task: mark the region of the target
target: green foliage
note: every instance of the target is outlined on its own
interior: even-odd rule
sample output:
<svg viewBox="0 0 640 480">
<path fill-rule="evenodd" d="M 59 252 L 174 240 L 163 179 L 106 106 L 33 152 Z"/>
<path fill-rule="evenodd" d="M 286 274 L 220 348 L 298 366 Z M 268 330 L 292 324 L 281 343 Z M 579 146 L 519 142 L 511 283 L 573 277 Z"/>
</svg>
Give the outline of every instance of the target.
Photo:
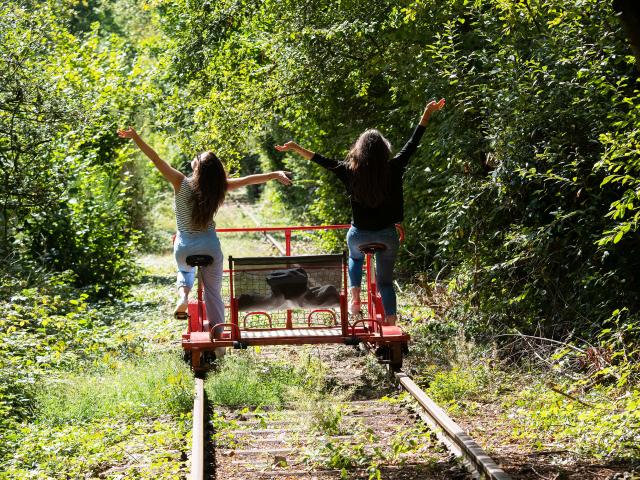
<svg viewBox="0 0 640 480">
<path fill-rule="evenodd" d="M 100 478 L 173 479 L 187 476 L 187 465 L 181 460 L 187 453 L 185 438 L 189 437 L 190 425 L 189 419 L 173 419 L 165 417 L 151 422 L 138 421 L 124 422 L 112 419 L 104 419 L 80 425 L 60 425 L 34 424 L 24 427 L 18 448 L 3 470 L 4 478 L 18 479 L 75 478 Z"/>
<path fill-rule="evenodd" d="M 10 303 L 0 303 L 0 404 L 0 410 L 5 413 L 0 421 L 0 461 L 11 444 L 4 437 L 17 427 L 17 422 L 28 418 L 33 411 L 34 391 L 33 384 L 52 369 L 67 370 L 78 365 L 85 365 L 113 348 L 113 343 L 122 329 L 111 322 L 88 304 L 87 295 L 77 292 L 70 284 L 73 280 L 73 273 L 42 276 L 43 285 L 21 290 L 11 297 Z"/>
<path fill-rule="evenodd" d="M 50 379 L 36 392 L 37 418 L 41 421 L 52 424 L 64 424 L 85 422 L 100 418 L 113 417 L 123 418 L 158 417 L 168 414 L 176 416 L 188 412 L 192 406 L 192 394 L 193 384 L 191 371 L 176 352 L 146 356 L 140 359 L 120 362 L 107 371 L 89 372 L 68 375 Z"/>
<path fill-rule="evenodd" d="M 206 148 L 218 151 L 232 173 L 284 167 L 294 172 L 297 185 L 287 190 L 271 186 L 266 194 L 284 212 L 308 224 L 348 222 L 348 199 L 333 175 L 304 160 L 274 152 L 272 145 L 292 138 L 315 151 L 341 159 L 362 129 L 375 126 L 387 134 L 397 151 L 410 132 L 426 99 L 445 96 L 448 107 L 433 120 L 405 178 L 407 238 L 400 259 L 405 270 L 437 272 L 455 301 L 446 322 L 422 321 L 434 311 L 411 314 L 417 356 L 431 352 L 438 368 L 454 369 L 445 375 L 432 367 L 421 372 L 441 402 L 473 397 L 486 384 L 485 370 L 471 368 L 464 335 L 485 339 L 499 331 L 577 339 L 556 353 L 553 365 L 585 363 L 575 350 L 603 359 L 576 387 L 595 385 L 594 410 L 586 410 L 548 392 L 540 396 L 556 405 L 547 413 L 520 412 L 527 423 L 522 435 L 538 435 L 554 421 L 573 425 L 557 434 L 589 441 L 589 425 L 602 433 L 591 452 L 626 456 L 634 443 L 627 430 L 616 434 L 617 423 L 636 432 L 640 295 L 638 219 L 640 215 L 639 104 L 638 75 L 622 28 L 609 4 L 591 0 L 529 0 L 371 1 L 283 0 L 194 2 L 190 0 L 0 1 L 0 434 L 0 456 L 5 458 L 36 398 L 52 422 L 67 418 L 52 396 L 32 385 L 47 370 L 70 370 L 137 351 L 136 337 L 104 313 L 114 306 L 88 303 L 96 295 L 122 296 L 135 278 L 133 254 L 139 244 L 151 245 L 147 213 L 165 186 L 113 131 L 129 122 L 150 130 L 162 156 L 182 168 L 194 152 Z M 210 397 L 227 404 L 282 404 L 291 388 L 307 389 L 311 366 L 264 365 L 250 357 L 231 356 L 209 384 Z M 57 425 L 45 427 L 42 438 L 63 438 L 48 455 L 31 427 L 24 434 L 26 448 L 38 452 L 33 463 L 23 449 L 11 465 L 17 478 L 40 463 L 44 477 L 52 472 L 99 474 L 100 459 L 86 450 L 102 441 L 102 433 L 72 440 L 78 429 Z M 98 385 L 68 374 L 64 397 L 72 415 L 90 419 L 86 400 Z M 338 468 L 353 465 L 350 448 L 336 444 L 325 455 Z M 89 461 L 62 466 L 57 457 L 64 444 Z M 171 408 L 183 408 L 183 384 L 179 382 Z M 326 429 L 337 428 L 340 415 L 325 411 Z M 344 242 L 339 232 L 324 239 L 332 250 Z M 606 404 L 605 395 L 618 395 L 622 400 Z M 580 349 L 580 336 L 596 346 Z M 109 382 L 132 382 L 114 374 Z M 593 413 L 610 407 L 614 413 Z"/>
<path fill-rule="evenodd" d="M 463 368 L 455 366 L 452 370 L 435 372 L 429 384 L 427 391 L 430 396 L 439 404 L 452 406 L 461 400 L 468 400 L 483 390 L 487 386 L 486 373 L 482 368 Z"/>
<path fill-rule="evenodd" d="M 518 426 L 514 428 L 514 436 L 532 441 L 537 445 L 542 445 L 552 438 L 553 441 L 570 443 L 575 451 L 600 457 L 637 458 L 640 426 L 640 393 L 636 391 L 622 397 L 614 398 L 610 389 L 598 388 L 578 402 L 574 398 L 570 398 L 540 386 L 536 386 L 525 389 L 517 399 L 509 402 L 509 407 L 517 419 Z"/>
<path fill-rule="evenodd" d="M 313 362 L 297 365 L 281 362 L 270 362 L 255 356 L 235 354 L 225 356 L 219 370 L 213 375 L 209 376 L 205 384 L 208 400 L 215 404 L 234 406 L 260 406 L 267 405 L 277 407 L 285 405 L 289 398 L 292 390 L 305 389 L 312 391 L 318 386 L 317 378 L 320 374 Z"/>
<path fill-rule="evenodd" d="M 79 285 L 96 285 L 96 292 L 121 295 L 134 278 L 133 252 L 138 240 L 138 230 L 144 227 L 141 173 L 140 166 L 122 150 L 122 142 L 115 136 L 115 128 L 129 120 L 138 107 L 137 103 L 145 94 L 142 72 L 143 60 L 134 56 L 123 38 L 103 32 L 97 22 L 81 33 L 72 33 L 68 26 L 74 15 L 73 2 L 37 2 L 17 1 L 0 4 L 0 30 L 2 37 L 0 61 L 0 155 L 0 257 L 4 259 L 3 272 L 21 279 L 38 265 L 58 271 L 72 270 Z"/>
<path fill-rule="evenodd" d="M 128 302 L 110 300 L 97 302 L 73 285 L 73 273 L 43 275 L 33 286 L 19 290 L 11 297 L 10 302 L 0 303 L 0 412 L 0 471 L 4 469 L 22 443 L 25 427 L 29 430 L 29 443 L 46 442 L 47 436 L 65 428 L 42 423 L 73 423 L 77 425 L 68 431 L 91 433 L 96 416 L 127 417 L 130 424 L 141 420 L 148 403 L 158 417 L 170 412 L 184 412 L 190 408 L 191 388 L 191 375 L 177 354 L 161 354 L 158 350 L 167 348 L 176 337 L 177 325 L 167 321 L 171 307 L 166 288 L 172 280 L 158 282 L 159 264 L 156 260 L 147 274 L 147 282 L 135 288 Z M 30 427 L 33 422 L 39 422 L 43 437 L 38 437 L 39 429 Z M 70 452 L 67 460 L 72 463 L 81 461 Z M 28 462 L 34 459 L 25 453 L 21 461 Z"/>
</svg>

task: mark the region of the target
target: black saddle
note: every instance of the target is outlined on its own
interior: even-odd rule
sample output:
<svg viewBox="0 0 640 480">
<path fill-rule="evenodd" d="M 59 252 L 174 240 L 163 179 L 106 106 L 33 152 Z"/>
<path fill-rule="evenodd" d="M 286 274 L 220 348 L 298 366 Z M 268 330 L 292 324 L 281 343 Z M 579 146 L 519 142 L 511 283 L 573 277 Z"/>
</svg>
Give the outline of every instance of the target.
<svg viewBox="0 0 640 480">
<path fill-rule="evenodd" d="M 213 257 L 209 255 L 190 255 L 186 257 L 186 262 L 189 266 L 196 267 L 206 266 L 210 265 L 213 261 Z"/>
<path fill-rule="evenodd" d="M 358 249 L 364 254 L 373 254 L 377 252 L 385 251 L 387 247 L 386 246 L 386 245 L 381 243 L 375 242 L 369 242 L 371 243 L 362 244 L 358 246 Z"/>
</svg>

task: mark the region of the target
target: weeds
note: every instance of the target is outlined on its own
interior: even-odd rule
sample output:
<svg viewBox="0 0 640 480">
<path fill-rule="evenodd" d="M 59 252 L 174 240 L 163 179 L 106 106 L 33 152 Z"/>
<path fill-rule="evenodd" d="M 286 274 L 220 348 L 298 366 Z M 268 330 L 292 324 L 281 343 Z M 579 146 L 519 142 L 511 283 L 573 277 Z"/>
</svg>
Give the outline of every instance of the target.
<svg viewBox="0 0 640 480">
<path fill-rule="evenodd" d="M 158 417 L 165 414 L 177 415 L 188 412 L 191 407 L 193 382 L 191 372 L 181 359 L 179 354 L 175 352 L 120 362 L 116 368 L 107 372 L 88 374 L 70 374 L 50 381 L 36 393 L 37 419 L 51 424 L 76 423 L 109 417 L 120 418 Z"/>
<path fill-rule="evenodd" d="M 301 365 L 293 365 L 283 362 L 269 362 L 248 352 L 235 352 L 225 356 L 217 372 L 209 377 L 205 385 L 209 400 L 214 404 L 230 406 L 258 406 L 267 405 L 278 408 L 284 406 L 292 397 L 294 390 L 313 391 L 319 388 L 317 380 L 317 367 L 314 361 L 309 360 Z"/>
<path fill-rule="evenodd" d="M 3 467 L 3 478 L 17 479 L 38 478 L 127 478 L 168 480 L 186 476 L 186 465 L 181 461 L 186 448 L 185 439 L 189 437 L 190 423 L 187 415 L 170 418 L 165 416 L 152 421 L 125 422 L 112 419 L 102 419 L 79 425 L 51 425 L 36 423 L 23 427 L 20 440 L 12 456 Z"/>
</svg>

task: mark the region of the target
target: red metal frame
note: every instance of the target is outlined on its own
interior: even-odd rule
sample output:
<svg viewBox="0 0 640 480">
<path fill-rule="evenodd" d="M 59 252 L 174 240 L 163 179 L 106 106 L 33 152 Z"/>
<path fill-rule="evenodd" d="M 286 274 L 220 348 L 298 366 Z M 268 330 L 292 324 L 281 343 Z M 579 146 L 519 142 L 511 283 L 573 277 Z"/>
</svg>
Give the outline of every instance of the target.
<svg viewBox="0 0 640 480">
<path fill-rule="evenodd" d="M 182 336 L 182 344 L 185 351 L 191 352 L 192 365 L 195 370 L 205 368 L 196 353 L 210 351 L 218 347 L 243 347 L 254 345 L 341 343 L 365 342 L 369 346 L 377 344 L 386 345 L 406 343 L 410 337 L 398 327 L 385 325 L 383 307 L 375 279 L 375 271 L 371 254 L 366 254 L 367 316 L 359 319 L 349 324 L 347 302 L 347 266 L 345 260 L 342 267 L 343 287 L 340 296 L 340 317 L 339 322 L 334 310 L 326 309 L 314 309 L 307 316 L 307 326 L 293 326 L 292 310 L 286 310 L 286 328 L 273 328 L 272 318 L 270 314 L 262 311 L 244 313 L 242 329 L 239 324 L 239 312 L 237 300 L 234 296 L 233 263 L 229 258 L 229 269 L 225 270 L 229 277 L 229 322 L 217 324 L 211 328 L 207 319 L 203 300 L 201 275 L 198 271 L 198 288 L 197 301 L 189 304 L 189 319 L 186 332 Z M 291 256 L 292 233 L 303 231 L 348 229 L 351 225 L 325 225 L 319 226 L 225 228 L 217 229 L 217 233 L 272 232 L 285 232 L 285 256 Z M 323 312 L 332 313 L 335 323 L 333 327 L 310 326 L 313 315 Z M 269 319 L 270 328 L 246 328 L 246 319 L 253 315 L 263 315 Z M 397 224 L 401 242 L 404 238 L 404 230 Z M 219 332 L 214 339 L 213 331 Z"/>
<path fill-rule="evenodd" d="M 334 310 L 328 309 L 315 309 L 310 312 L 307 317 L 307 326 L 310 328 L 314 328 L 311 324 L 311 320 L 314 314 L 319 313 L 328 313 L 332 315 L 334 323 L 334 325 L 337 325 L 337 317 Z"/>
<path fill-rule="evenodd" d="M 247 328 L 246 323 L 248 317 L 261 315 L 266 316 L 269 322 L 269 329 L 273 329 L 272 325 L 273 325 L 271 316 L 268 312 L 262 311 L 253 311 L 245 314 L 243 318 L 243 327 L 246 331 Z"/>
</svg>

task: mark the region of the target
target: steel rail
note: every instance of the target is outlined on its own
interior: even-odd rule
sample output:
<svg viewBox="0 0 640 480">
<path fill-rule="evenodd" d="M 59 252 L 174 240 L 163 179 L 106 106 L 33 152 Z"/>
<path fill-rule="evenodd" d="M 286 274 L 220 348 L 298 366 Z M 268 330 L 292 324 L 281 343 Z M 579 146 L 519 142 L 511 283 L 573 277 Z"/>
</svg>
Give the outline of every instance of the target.
<svg viewBox="0 0 640 480">
<path fill-rule="evenodd" d="M 461 457 L 479 478 L 493 480 L 511 480 L 510 476 L 499 467 L 479 445 L 436 404 L 409 376 L 402 372 L 396 372 L 395 376 L 403 387 L 407 390 L 423 409 L 425 415 L 421 416 L 430 426 L 439 438 L 456 456 Z"/>
<path fill-rule="evenodd" d="M 193 422 L 192 433 L 191 479 L 192 480 L 204 480 L 204 454 L 205 438 L 204 434 L 205 428 L 204 405 L 205 407 L 204 380 L 201 378 L 195 378 L 195 393 L 193 413 L 192 418 Z"/>
<path fill-rule="evenodd" d="M 286 255 L 286 251 L 284 247 L 271 235 L 265 231 L 266 232 L 262 232 L 266 239 L 271 242 L 280 253 L 282 255 Z M 257 219 L 253 214 L 246 206 L 236 200 L 235 203 L 245 215 L 247 215 L 257 226 L 261 225 Z"/>
</svg>

